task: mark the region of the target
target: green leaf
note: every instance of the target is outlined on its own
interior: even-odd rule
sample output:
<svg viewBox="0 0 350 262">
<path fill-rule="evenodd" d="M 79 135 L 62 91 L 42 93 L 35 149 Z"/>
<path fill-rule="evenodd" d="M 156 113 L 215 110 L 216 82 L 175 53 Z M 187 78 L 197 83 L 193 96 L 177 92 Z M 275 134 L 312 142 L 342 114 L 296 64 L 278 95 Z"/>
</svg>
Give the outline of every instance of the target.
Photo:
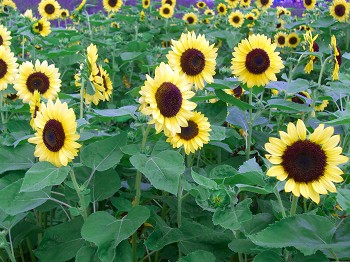
<svg viewBox="0 0 350 262">
<path fill-rule="evenodd" d="M 216 260 L 215 256 L 210 252 L 203 250 L 198 250 L 191 253 L 186 256 L 179 259 L 178 262 L 215 262 Z"/>
<path fill-rule="evenodd" d="M 200 175 L 194 171 L 192 169 L 191 171 L 191 175 L 194 181 L 199 185 L 206 188 L 212 189 L 216 189 L 217 187 L 217 183 L 214 181 L 204 176 Z"/>
<path fill-rule="evenodd" d="M 224 101 L 219 101 L 215 103 L 202 103 L 198 105 L 196 110 L 204 113 L 207 118 L 208 116 L 209 122 L 213 125 L 222 125 L 226 119 L 227 113 L 227 105 Z"/>
<path fill-rule="evenodd" d="M 29 144 L 26 144 L 18 146 L 16 148 L 12 147 L 4 147 L 0 146 L 0 174 L 1 174 L 7 171 L 18 170 L 25 170 L 31 167 L 35 161 L 34 152 L 34 146 Z"/>
<path fill-rule="evenodd" d="M 75 262 L 98 262 L 95 260 L 95 256 L 97 249 L 96 247 L 92 247 L 91 245 L 84 245 L 86 246 L 82 246 L 78 251 L 75 258 Z"/>
<path fill-rule="evenodd" d="M 185 171 L 184 161 L 181 155 L 177 152 L 169 150 L 166 150 L 150 157 L 143 154 L 138 154 L 131 157 L 130 161 L 133 166 L 147 177 L 147 178 L 155 188 L 169 192 L 173 194 L 177 194 L 177 190 L 180 176 Z"/>
<path fill-rule="evenodd" d="M 128 240 L 124 240 L 117 246 L 116 250 L 116 254 L 119 254 L 114 258 L 113 262 L 132 262 L 133 260 L 132 253 L 132 249 Z"/>
<path fill-rule="evenodd" d="M 258 251 L 259 247 L 254 244 L 250 239 L 233 239 L 228 245 L 229 248 L 236 253 L 242 253 L 253 254 L 258 253 Z"/>
<path fill-rule="evenodd" d="M 115 170 L 111 169 L 101 172 L 97 172 L 95 173 L 92 181 L 89 186 L 91 190 L 91 194 L 93 202 L 94 201 L 101 201 L 107 199 L 111 197 L 119 190 L 121 186 L 121 182 L 118 174 Z"/>
<path fill-rule="evenodd" d="M 267 102 L 271 108 L 276 108 L 280 109 L 284 112 L 310 112 L 313 110 L 309 106 L 305 104 L 301 104 L 295 103 L 294 102 L 282 99 L 271 99 L 267 101 Z"/>
<path fill-rule="evenodd" d="M 238 99 L 233 96 L 228 94 L 221 90 L 215 90 L 215 92 L 219 99 L 223 101 L 233 105 L 233 106 L 237 106 L 239 108 L 243 110 L 246 110 L 252 108 L 252 109 L 254 108 L 253 106 Z"/>
<path fill-rule="evenodd" d="M 347 116 L 342 116 L 336 119 L 324 122 L 325 124 L 334 125 L 346 125 L 350 124 L 350 115 L 345 115 Z"/>
<path fill-rule="evenodd" d="M 120 56 L 123 61 L 129 61 L 134 60 L 141 57 L 144 53 L 142 52 L 124 52 L 123 54 L 122 52 Z"/>
<path fill-rule="evenodd" d="M 265 247 L 273 248 L 294 247 L 301 251 L 305 255 L 309 255 L 313 254 L 318 250 L 322 250 L 325 246 L 325 244 L 330 243 L 335 230 L 335 226 L 328 218 L 315 215 L 302 214 L 286 218 L 271 225 L 262 231 L 254 235 L 249 236 L 253 243 L 260 246 Z"/>
<path fill-rule="evenodd" d="M 256 256 L 255 257 L 253 261 L 254 262 L 267 262 L 265 261 L 274 262 L 281 262 L 285 261 L 280 257 L 280 255 L 272 251 L 270 251 L 269 250 L 261 253 Z"/>
<path fill-rule="evenodd" d="M 42 261 L 50 261 L 61 262 L 69 260 L 75 257 L 78 251 L 83 245 L 85 241 L 81 237 L 80 231 L 83 223 L 83 218 L 79 217 L 68 222 L 62 223 L 56 226 L 53 226 L 46 229 L 44 236 L 38 247 L 34 252 L 37 257 Z"/>
<path fill-rule="evenodd" d="M 226 137 L 225 131 L 226 131 L 225 127 L 216 125 L 211 125 L 210 137 L 210 141 L 221 141 L 225 139 Z"/>
<path fill-rule="evenodd" d="M 70 167 L 68 166 L 58 168 L 48 162 L 36 162 L 26 173 L 21 188 L 21 192 L 31 192 L 38 191 L 48 186 L 59 185 L 64 181 L 70 171 Z"/>
<path fill-rule="evenodd" d="M 134 116 L 137 109 L 137 107 L 135 106 L 129 105 L 131 106 L 127 106 L 121 107 L 117 109 L 95 109 L 94 112 L 98 115 L 108 119 L 112 119 L 116 121 L 124 121 L 125 119 L 129 119 Z"/>
<path fill-rule="evenodd" d="M 35 192 L 20 192 L 21 186 L 24 179 L 21 179 L 0 190 L 0 208 L 8 214 L 13 216 L 20 213 L 25 212 L 32 209 L 37 207 L 46 202 L 49 197 L 49 193 L 51 188 L 46 188 L 42 190 Z"/>
<path fill-rule="evenodd" d="M 350 190 L 345 188 L 338 188 L 337 193 L 337 201 L 342 208 L 342 209 L 348 213 L 350 213 Z"/>
<path fill-rule="evenodd" d="M 120 134 L 103 140 L 92 143 L 85 147 L 83 149 L 80 155 L 82 160 L 83 164 L 97 171 L 104 171 L 109 169 L 115 166 L 119 163 L 121 158 L 122 158 L 123 154 L 120 149 L 120 147 L 125 145 L 127 140 L 127 136 L 124 132 Z"/>
<path fill-rule="evenodd" d="M 89 95 L 94 95 L 96 92 L 95 86 L 94 85 L 88 78 L 85 83 L 86 83 L 86 88 L 85 86 L 86 92 Z"/>
<path fill-rule="evenodd" d="M 107 212 L 99 211 L 90 215 L 83 225 L 81 232 L 82 237 L 86 240 L 92 242 L 98 246 L 98 255 L 102 262 L 112 261 L 115 256 L 116 248 L 119 244 L 121 242 L 129 237 L 149 218 L 150 214 L 149 210 L 145 207 L 141 206 L 136 206 L 124 217 L 118 220 Z"/>
<path fill-rule="evenodd" d="M 2 228 L 6 229 L 10 229 L 13 227 L 23 219 L 27 216 L 28 213 L 21 213 L 14 216 L 7 215 L 6 213 L 0 210 L 0 224 Z"/>
</svg>

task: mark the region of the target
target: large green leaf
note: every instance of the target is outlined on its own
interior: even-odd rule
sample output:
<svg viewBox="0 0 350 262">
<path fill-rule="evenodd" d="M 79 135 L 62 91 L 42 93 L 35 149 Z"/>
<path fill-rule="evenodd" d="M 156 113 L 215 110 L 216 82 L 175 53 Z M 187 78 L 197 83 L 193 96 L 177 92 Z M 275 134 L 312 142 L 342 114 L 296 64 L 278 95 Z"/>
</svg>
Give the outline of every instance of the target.
<svg viewBox="0 0 350 262">
<path fill-rule="evenodd" d="M 155 155 L 148 157 L 143 154 L 138 154 L 131 157 L 130 161 L 134 167 L 146 176 L 154 187 L 161 190 L 164 190 L 176 195 L 180 176 L 185 171 L 184 161 L 181 155 L 177 152 L 169 150 L 166 150 Z"/>
<path fill-rule="evenodd" d="M 50 227 L 46 230 L 43 238 L 38 247 L 34 252 L 37 257 L 42 261 L 53 261 L 57 262 L 70 260 L 70 259 L 74 258 L 78 251 L 83 245 L 85 241 L 82 238 L 80 233 L 83 223 L 83 219 L 80 217 L 75 219 L 68 222 L 63 223 L 56 226 Z"/>
<path fill-rule="evenodd" d="M 0 209 L 1 209 L 8 214 L 13 216 L 20 213 L 30 210 L 39 206 L 48 200 L 49 196 L 50 188 L 46 188 L 39 191 L 33 192 L 22 192 L 20 191 L 23 180 L 24 179 L 20 179 L 15 182 L 0 190 Z"/>
<path fill-rule="evenodd" d="M 7 171 L 14 170 L 25 170 L 31 167 L 35 161 L 34 154 L 34 148 L 35 147 L 30 144 L 26 144 L 18 146 L 16 148 L 12 147 L 4 147 L 0 146 L 0 174 L 1 174 Z"/>
<path fill-rule="evenodd" d="M 282 262 L 284 261 L 279 254 L 276 253 L 272 251 L 265 251 L 255 256 L 253 262 L 267 262 L 265 261 L 274 262 Z"/>
<path fill-rule="evenodd" d="M 282 99 L 271 99 L 267 101 L 267 102 L 271 108 L 277 108 L 283 111 L 284 112 L 288 113 L 293 112 L 291 113 L 300 112 L 311 112 L 312 110 L 312 108 L 305 104 L 301 104 L 295 103 L 294 102 Z"/>
<path fill-rule="evenodd" d="M 208 178 L 204 176 L 200 175 L 194 171 L 192 169 L 191 171 L 191 175 L 194 181 L 199 185 L 206 188 L 212 189 L 216 189 L 217 187 L 217 183 L 209 178 Z"/>
<path fill-rule="evenodd" d="M 116 248 L 119 244 L 121 242 L 129 237 L 149 218 L 150 214 L 149 210 L 145 207 L 141 206 L 136 206 L 124 217 L 118 220 L 107 212 L 99 211 L 90 215 L 83 225 L 81 232 L 83 238 L 88 241 L 92 242 L 98 246 L 98 255 L 102 262 L 112 261 L 115 256 Z"/>
<path fill-rule="evenodd" d="M 328 218 L 315 215 L 302 214 L 286 218 L 271 225 L 262 231 L 254 235 L 248 237 L 257 245 L 273 248 L 294 247 L 301 251 L 305 255 L 309 255 L 313 254 L 318 250 L 322 250 L 327 246 L 326 244 L 330 243 L 335 230 L 335 226 Z"/>
<path fill-rule="evenodd" d="M 110 169 L 102 172 L 96 172 L 89 186 L 91 190 L 91 194 L 93 202 L 94 201 L 101 201 L 111 197 L 120 189 L 121 183 L 118 173 L 114 170 Z"/>
<path fill-rule="evenodd" d="M 88 146 L 84 147 L 80 155 L 82 160 L 83 164 L 97 171 L 104 171 L 109 169 L 113 167 L 118 164 L 123 155 L 120 149 L 120 147 L 125 145 L 127 138 L 126 133 L 121 133 L 121 134 L 89 144 Z"/>
<path fill-rule="evenodd" d="M 233 106 L 237 106 L 239 108 L 243 110 L 248 110 L 246 109 L 254 108 L 253 106 L 238 99 L 233 96 L 228 94 L 223 91 L 218 89 L 219 90 L 215 90 L 215 92 L 219 99 L 233 105 Z"/>
<path fill-rule="evenodd" d="M 68 174 L 70 170 L 70 166 L 62 167 L 58 168 L 48 162 L 36 162 L 26 173 L 21 188 L 21 192 L 29 192 L 38 191 L 48 186 L 59 185 L 64 181 Z"/>
<path fill-rule="evenodd" d="M 198 250 L 196 251 L 195 251 L 182 258 L 181 258 L 176 262 L 215 262 L 216 260 L 215 255 L 214 257 L 213 253 L 203 250 Z"/>
<path fill-rule="evenodd" d="M 350 190 L 345 188 L 339 188 L 337 191 L 337 200 L 339 204 L 342 208 L 344 210 L 348 213 L 350 213 Z"/>
</svg>

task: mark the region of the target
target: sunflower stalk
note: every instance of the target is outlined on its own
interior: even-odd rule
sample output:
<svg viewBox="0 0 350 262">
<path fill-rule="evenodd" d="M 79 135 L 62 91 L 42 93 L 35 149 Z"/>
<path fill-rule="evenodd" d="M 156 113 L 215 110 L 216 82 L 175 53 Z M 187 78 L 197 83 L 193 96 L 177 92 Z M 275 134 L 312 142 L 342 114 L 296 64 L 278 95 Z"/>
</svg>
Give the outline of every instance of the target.
<svg viewBox="0 0 350 262">
<path fill-rule="evenodd" d="M 282 217 L 285 218 L 286 218 L 286 214 L 284 206 L 280 196 L 279 192 L 277 188 L 277 185 L 274 189 L 274 194 L 275 194 L 281 209 Z"/>
<path fill-rule="evenodd" d="M 253 119 L 252 112 L 252 107 L 250 107 L 249 110 L 249 115 L 248 130 L 246 146 L 246 160 L 249 160 L 250 158 L 250 153 L 252 138 Z M 249 105 L 252 105 L 253 93 L 251 88 L 249 92 Z"/>
<path fill-rule="evenodd" d="M 9 258 L 11 261 L 12 262 L 16 262 L 15 255 L 14 257 L 13 249 L 12 249 L 7 241 L 6 236 L 7 232 L 6 231 L 2 231 L 1 233 L 0 231 L 0 244 L 1 248 L 5 249 L 6 253 L 7 253 Z"/>
<path fill-rule="evenodd" d="M 0 93 L 0 108 L 1 118 L 2 124 L 5 124 L 5 119 L 3 109 L 3 94 L 1 90 Z"/>
<path fill-rule="evenodd" d="M 291 206 L 290 212 L 290 216 L 294 216 L 296 213 L 297 206 L 298 200 L 299 197 L 298 197 L 293 194 Z"/>
<path fill-rule="evenodd" d="M 80 96 L 80 119 L 82 119 L 84 115 L 84 79 L 82 76 L 81 81 Z"/>
<path fill-rule="evenodd" d="M 87 211 L 85 200 L 85 199 L 82 188 L 79 185 L 76 179 L 75 173 L 74 172 L 72 168 L 69 173 L 70 173 L 71 180 L 72 180 L 75 191 L 76 191 L 79 198 L 80 206 L 80 210 L 79 210 L 84 219 L 85 220 L 86 220 L 88 216 Z"/>
</svg>

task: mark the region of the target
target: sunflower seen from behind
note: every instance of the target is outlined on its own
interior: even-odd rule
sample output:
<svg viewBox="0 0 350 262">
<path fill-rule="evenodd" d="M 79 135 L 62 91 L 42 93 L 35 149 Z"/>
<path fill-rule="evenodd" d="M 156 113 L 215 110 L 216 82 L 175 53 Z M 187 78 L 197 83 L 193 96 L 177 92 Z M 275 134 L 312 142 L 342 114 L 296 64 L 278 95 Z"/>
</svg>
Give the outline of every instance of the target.
<svg viewBox="0 0 350 262">
<path fill-rule="evenodd" d="M 38 8 L 39 14 L 44 18 L 45 18 L 48 20 L 53 20 L 59 17 L 60 15 L 60 8 L 61 8 L 59 4 L 56 0 L 43 0 L 39 3 Z"/>
<path fill-rule="evenodd" d="M 176 135 L 168 136 L 166 141 L 170 143 L 174 148 L 179 148 L 183 146 L 186 154 L 194 153 L 199 149 L 209 142 L 210 132 L 211 131 L 210 124 L 207 117 L 199 112 L 194 112 L 194 116 L 187 120 L 188 125 L 185 127 L 181 127 L 181 132 L 174 134 Z"/>
<path fill-rule="evenodd" d="M 347 22 L 349 17 L 350 7 L 350 3 L 349 3 L 345 0 L 334 0 L 332 4 L 329 8 L 330 13 L 333 18 L 340 22 Z"/>
<path fill-rule="evenodd" d="M 4 90 L 7 88 L 8 84 L 12 84 L 14 82 L 18 69 L 17 71 L 18 64 L 16 63 L 17 59 L 11 51 L 7 48 L 3 46 L 0 46 L 0 91 Z"/>
<path fill-rule="evenodd" d="M 174 9 L 171 5 L 167 4 L 162 5 L 159 9 L 159 12 L 160 16 L 167 19 L 172 17 L 174 14 Z"/>
<path fill-rule="evenodd" d="M 229 16 L 228 15 L 228 20 L 231 26 L 233 26 L 235 28 L 240 28 L 244 22 L 244 15 L 241 11 L 237 10 L 232 12 L 231 12 Z"/>
<path fill-rule="evenodd" d="M 316 4 L 316 0 L 303 0 L 303 4 L 306 9 L 307 10 L 311 10 L 315 8 Z"/>
<path fill-rule="evenodd" d="M 103 7 L 108 13 L 113 12 L 118 12 L 121 7 L 122 7 L 123 3 L 123 1 L 121 0 L 103 0 Z"/>
<path fill-rule="evenodd" d="M 195 114 L 191 111 L 197 107 L 196 103 L 189 101 L 195 94 L 191 89 L 191 84 L 187 81 L 186 77 L 173 70 L 170 66 L 162 62 L 155 70 L 155 75 L 153 79 L 148 75 L 146 75 L 146 80 L 139 93 L 141 96 L 139 100 L 140 105 L 139 109 L 142 113 L 151 117 L 149 124 L 155 124 L 155 127 L 157 134 L 163 130 L 167 136 L 176 134 L 181 132 L 181 127 L 188 127 L 187 119 L 190 119 Z"/>
<path fill-rule="evenodd" d="M 51 32 L 51 26 L 49 21 L 46 20 L 48 19 L 42 18 L 36 21 L 32 24 L 32 30 L 35 34 L 39 34 L 44 37 L 48 36 Z"/>
<path fill-rule="evenodd" d="M 49 98 L 47 105 L 43 103 L 41 104 L 41 108 L 34 120 L 35 129 L 36 131 L 35 136 L 28 139 L 30 143 L 36 144 L 34 155 L 39 158 L 39 161 L 48 161 L 57 167 L 66 166 L 78 155 L 78 149 L 82 146 L 76 142 L 80 136 L 76 132 L 77 124 L 75 115 L 73 109 L 69 108 L 66 102 L 62 103 L 58 98 L 55 103 Z"/>
<path fill-rule="evenodd" d="M 196 14 L 192 12 L 188 13 L 186 13 L 182 18 L 182 20 L 186 22 L 189 25 L 194 25 L 198 22 L 198 18 Z"/>
<path fill-rule="evenodd" d="M 291 192 L 298 197 L 301 195 L 306 198 L 311 198 L 317 205 L 320 201 L 320 194 L 328 194 L 328 192 L 336 192 L 336 188 L 334 182 L 338 183 L 343 181 L 342 175 L 343 171 L 337 166 L 349 161 L 348 157 L 342 155 L 342 148 L 338 146 L 340 139 L 340 135 L 333 135 L 334 131 L 334 127 L 326 127 L 321 123 L 308 137 L 304 121 L 298 120 L 296 125 L 289 123 L 287 127 L 287 132 L 279 131 L 280 138 L 269 137 L 269 143 L 265 143 L 265 148 L 268 153 L 266 157 L 273 166 L 269 168 L 266 174 L 267 176 L 274 177 L 281 181 L 287 180 L 284 188 L 286 192 Z"/>
<path fill-rule="evenodd" d="M 57 68 L 52 64 L 50 66 L 46 60 L 41 63 L 39 60 L 36 60 L 35 65 L 28 61 L 19 66 L 19 72 L 14 82 L 14 88 L 17 92 L 17 96 L 23 100 L 23 102 L 28 103 L 31 99 L 36 89 L 40 93 L 43 98 L 48 99 L 54 100 L 57 96 L 60 91 L 61 82 L 60 78 L 60 74 Z"/>
<path fill-rule="evenodd" d="M 253 34 L 248 37 L 248 39 L 244 39 L 234 48 L 233 57 L 231 61 L 231 69 L 233 74 L 249 88 L 256 86 L 264 86 L 271 81 L 277 81 L 276 74 L 280 72 L 284 67 L 281 57 L 279 56 L 279 52 L 275 52 L 276 44 L 272 44 L 270 39 L 269 39 L 264 35 L 256 34 L 258 35 Z"/>
</svg>

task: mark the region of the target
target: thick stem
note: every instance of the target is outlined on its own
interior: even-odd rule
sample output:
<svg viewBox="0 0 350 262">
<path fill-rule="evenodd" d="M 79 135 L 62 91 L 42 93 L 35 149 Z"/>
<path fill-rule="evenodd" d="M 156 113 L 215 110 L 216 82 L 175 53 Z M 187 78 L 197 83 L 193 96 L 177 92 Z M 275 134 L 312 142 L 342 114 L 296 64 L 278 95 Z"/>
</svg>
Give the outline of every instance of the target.
<svg viewBox="0 0 350 262">
<path fill-rule="evenodd" d="M 251 141 L 252 137 L 253 118 L 252 115 L 252 108 L 249 108 L 249 116 L 248 129 L 249 129 L 247 134 L 246 151 L 246 160 L 249 160 L 250 158 Z M 249 91 L 249 105 L 252 105 L 252 98 L 253 96 L 252 87 Z"/>
<path fill-rule="evenodd" d="M 80 96 L 80 119 L 84 118 L 83 117 L 84 111 L 84 79 L 82 76 L 81 81 Z"/>
<path fill-rule="evenodd" d="M 82 191 L 76 179 L 75 173 L 74 173 L 73 169 L 71 169 L 70 174 L 71 180 L 72 180 L 75 191 L 76 191 L 79 198 L 81 213 L 82 217 L 83 215 L 84 220 L 86 220 L 88 216 L 85 201 L 85 199 L 82 193 Z"/>
<path fill-rule="evenodd" d="M 298 201 L 298 197 L 293 194 L 292 203 L 291 202 L 290 216 L 294 216 L 296 214 L 296 210 Z"/>
<path fill-rule="evenodd" d="M 282 201 L 279 193 L 277 187 L 274 188 L 274 193 L 276 196 L 281 209 L 283 219 L 284 218 L 286 218 L 285 207 L 284 209 L 283 203 Z"/>
</svg>

